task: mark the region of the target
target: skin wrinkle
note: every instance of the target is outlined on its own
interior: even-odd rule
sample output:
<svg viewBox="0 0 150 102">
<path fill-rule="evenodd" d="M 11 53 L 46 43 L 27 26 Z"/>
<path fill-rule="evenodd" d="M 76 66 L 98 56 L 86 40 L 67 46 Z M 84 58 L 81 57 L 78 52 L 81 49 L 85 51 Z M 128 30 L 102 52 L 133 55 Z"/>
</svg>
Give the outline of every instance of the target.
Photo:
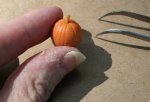
<svg viewBox="0 0 150 102">
<path fill-rule="evenodd" d="M 44 96 L 47 90 L 49 90 L 49 87 L 47 87 L 48 81 L 46 77 L 48 77 L 48 73 L 47 72 L 43 72 L 42 74 L 41 72 L 39 76 L 38 74 L 38 76 L 34 82 L 34 87 L 36 92 L 39 97 L 40 95 L 40 97 L 44 102 Z"/>
<path fill-rule="evenodd" d="M 36 100 L 40 100 L 39 97 L 35 98 L 36 96 L 36 92 L 34 86 L 34 80 L 35 80 L 33 76 L 30 76 L 30 80 L 28 81 L 27 90 L 27 99 L 31 101 L 31 102 L 35 102 Z"/>
<path fill-rule="evenodd" d="M 35 96 L 31 98 L 34 98 L 32 99 L 33 101 L 34 102 L 44 102 L 43 97 L 42 98 L 41 94 L 38 93 L 37 84 L 36 82 L 35 84 L 36 80 L 37 80 L 39 79 L 35 79 L 33 82 L 32 86 L 33 90 L 34 93 L 35 91 Z M 31 91 L 30 95 L 30 97 L 32 93 Z"/>
<path fill-rule="evenodd" d="M 31 73 L 30 76 L 27 77 L 31 77 L 27 79 L 29 79 L 27 87 L 28 87 L 27 90 L 27 92 L 28 90 L 27 95 L 30 101 L 31 100 L 33 102 L 44 102 L 41 96 L 42 95 L 39 95 L 35 86 L 35 79 L 36 81 L 38 77 L 34 76 L 33 77 Z M 36 72 L 35 74 L 37 74 Z M 35 64 L 34 63 L 34 65 L 35 65 Z"/>
<path fill-rule="evenodd" d="M 33 93 L 35 91 L 32 91 L 32 93 L 32 95 L 30 91 L 33 90 L 31 87 L 32 86 L 28 86 L 27 89 L 27 96 L 31 101 L 32 102 L 33 102 L 32 98 L 34 94 L 35 96 L 35 93 Z"/>
<path fill-rule="evenodd" d="M 49 74 L 49 71 L 46 71 L 42 73 L 41 72 L 39 76 L 38 74 L 38 78 L 37 76 L 34 82 L 34 90 L 36 90 L 36 92 L 38 95 L 36 96 L 40 96 L 40 98 L 44 101 L 49 97 L 51 92 L 53 91 L 54 87 L 57 83 L 53 78 L 55 75 L 55 78 L 57 74 L 57 78 L 60 79 L 61 79 L 60 74 L 56 71 L 58 70 L 53 70 L 55 71 L 51 71 Z M 41 91 L 43 92 L 40 92 Z"/>
<path fill-rule="evenodd" d="M 47 101 L 46 100 L 50 94 L 53 87 L 52 86 L 52 82 L 50 81 L 46 78 L 44 79 L 39 79 L 39 82 L 37 81 L 34 82 L 35 86 L 34 84 L 35 88 L 35 89 L 38 94 L 42 99 L 43 101 Z M 38 79 L 37 78 L 37 80 L 38 80 Z M 41 80 L 42 80 L 42 81 L 41 82 Z"/>
<path fill-rule="evenodd" d="M 60 67 L 60 62 L 61 64 L 60 60 L 59 63 L 56 68 L 59 74 L 61 79 L 64 77 L 65 73 L 64 67 L 63 69 L 61 65 Z"/>
</svg>

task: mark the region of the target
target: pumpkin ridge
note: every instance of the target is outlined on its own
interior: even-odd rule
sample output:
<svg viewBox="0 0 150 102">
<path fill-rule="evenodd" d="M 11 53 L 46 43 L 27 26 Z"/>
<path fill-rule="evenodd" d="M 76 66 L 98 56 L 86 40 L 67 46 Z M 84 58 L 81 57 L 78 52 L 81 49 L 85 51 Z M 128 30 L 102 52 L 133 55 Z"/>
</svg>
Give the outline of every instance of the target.
<svg viewBox="0 0 150 102">
<path fill-rule="evenodd" d="M 60 34 L 60 35 L 56 37 L 56 43 L 57 41 L 58 43 L 59 41 L 58 46 L 60 44 L 59 40 L 60 42 L 61 34 L 60 33 L 63 29 L 63 26 L 62 26 L 63 24 L 62 22 L 61 25 L 58 26 L 62 27 L 61 29 L 62 30 L 57 30 L 59 31 L 55 33 L 59 34 Z"/>
<path fill-rule="evenodd" d="M 76 41 L 78 41 L 77 37 L 77 33 L 72 24 L 70 22 L 71 29 L 73 30 L 75 37 Z"/>
<path fill-rule="evenodd" d="M 59 30 L 60 37 L 59 38 L 59 45 L 61 45 L 64 43 L 63 39 L 64 41 L 64 37 L 65 33 L 64 35 L 65 26 L 64 28 L 65 23 L 62 23 L 62 30 Z"/>
<path fill-rule="evenodd" d="M 64 34 L 65 32 L 64 36 L 64 40 L 63 44 L 66 46 L 67 45 L 66 42 L 66 34 L 67 36 L 66 32 L 68 25 L 69 24 L 65 24 L 65 28 L 64 26 L 65 29 Z"/>
</svg>

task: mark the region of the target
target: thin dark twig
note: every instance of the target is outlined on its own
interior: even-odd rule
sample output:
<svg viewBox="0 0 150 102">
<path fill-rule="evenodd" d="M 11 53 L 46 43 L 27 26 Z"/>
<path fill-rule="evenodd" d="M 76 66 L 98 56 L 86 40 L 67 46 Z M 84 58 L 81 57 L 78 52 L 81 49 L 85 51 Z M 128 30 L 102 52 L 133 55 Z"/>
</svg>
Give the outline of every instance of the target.
<svg viewBox="0 0 150 102">
<path fill-rule="evenodd" d="M 103 34 L 112 33 L 121 34 L 130 36 L 135 37 L 139 39 L 140 39 L 150 42 L 150 35 L 146 34 L 136 33 L 138 32 L 132 32 L 127 30 L 119 29 L 109 29 L 107 30 L 102 32 L 96 35 L 96 37 Z"/>
<path fill-rule="evenodd" d="M 137 19 L 138 20 L 143 21 L 149 23 L 150 23 L 150 17 L 148 16 L 143 15 L 131 12 L 127 11 L 115 11 L 108 13 L 99 18 L 99 20 L 107 16 L 114 15 L 122 15 L 126 16 Z"/>
</svg>

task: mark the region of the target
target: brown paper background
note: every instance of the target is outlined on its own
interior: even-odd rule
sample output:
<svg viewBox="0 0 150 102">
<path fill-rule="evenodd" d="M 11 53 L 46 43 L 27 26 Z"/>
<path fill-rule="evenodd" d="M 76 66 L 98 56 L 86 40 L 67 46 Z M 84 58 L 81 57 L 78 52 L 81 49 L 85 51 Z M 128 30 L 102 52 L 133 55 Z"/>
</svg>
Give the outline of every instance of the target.
<svg viewBox="0 0 150 102">
<path fill-rule="evenodd" d="M 148 23 L 128 17 L 123 16 L 119 15 L 114 15 L 103 18 L 105 19 L 130 25 L 137 26 L 149 29 L 149 30 L 143 30 L 130 27 L 121 26 L 121 25 L 114 24 L 103 22 L 98 21 L 98 18 L 107 13 L 113 11 L 118 11 L 122 10 L 136 13 L 141 14 L 146 16 L 150 16 L 150 0 L 0 0 L 0 21 L 6 21 L 16 17 L 30 10 L 37 8 L 54 5 L 59 5 L 63 10 L 65 15 L 70 14 L 81 26 L 84 30 L 84 38 L 82 43 L 79 48 L 87 57 L 86 62 L 81 65 L 74 71 L 65 78 L 62 82 L 56 89 L 49 100 L 49 102 L 105 102 L 150 102 L 150 51 L 148 50 L 141 49 L 142 46 L 150 47 L 150 43 L 142 40 L 127 36 L 115 34 L 106 34 L 99 37 L 122 43 L 129 44 L 137 45 L 136 48 L 131 47 L 112 43 L 98 39 L 93 38 L 95 35 L 107 29 L 112 28 L 116 28 L 125 29 L 146 34 L 150 34 L 150 27 L 150 23 Z M 29 49 L 21 55 L 19 57 L 19 62 L 21 63 L 31 56 L 49 47 L 53 46 L 49 38 L 48 40 L 36 46 Z"/>
</svg>

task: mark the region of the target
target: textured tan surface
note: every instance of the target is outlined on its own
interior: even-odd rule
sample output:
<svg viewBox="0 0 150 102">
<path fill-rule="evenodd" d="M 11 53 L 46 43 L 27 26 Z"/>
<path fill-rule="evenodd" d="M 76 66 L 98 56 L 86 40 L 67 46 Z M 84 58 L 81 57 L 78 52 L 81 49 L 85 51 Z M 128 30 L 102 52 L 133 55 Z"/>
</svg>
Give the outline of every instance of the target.
<svg viewBox="0 0 150 102">
<path fill-rule="evenodd" d="M 150 30 L 144 30 L 134 29 L 130 27 L 126 27 L 109 23 L 103 22 L 96 20 L 101 16 L 109 12 L 123 10 L 150 16 L 150 0 L 0 0 L 0 21 L 6 21 L 24 13 L 34 8 L 36 8 L 54 5 L 59 5 L 63 10 L 65 15 L 67 14 L 71 14 L 72 18 L 79 22 L 81 26 L 84 30 L 84 40 L 79 48 L 87 57 L 87 61 L 84 63 L 76 70 L 64 79 L 54 92 L 51 99 L 48 101 L 53 102 L 108 102 L 150 102 L 150 51 L 142 49 L 129 47 L 111 43 L 99 39 L 95 39 L 94 36 L 104 30 L 111 28 L 120 28 L 143 33 L 150 34 Z M 128 43 L 140 46 L 145 46 L 150 47 L 150 43 L 145 41 L 134 38 L 127 36 L 111 34 L 102 35 L 103 38 L 123 43 Z M 148 28 L 150 28 L 150 23 L 143 22 L 132 18 L 117 15 L 113 15 L 105 18 L 105 19 L 117 22 Z M 19 57 L 20 63 L 21 63 L 26 59 L 36 53 L 51 46 L 53 46 L 49 39 L 43 43 L 32 48 L 27 51 Z"/>
</svg>

